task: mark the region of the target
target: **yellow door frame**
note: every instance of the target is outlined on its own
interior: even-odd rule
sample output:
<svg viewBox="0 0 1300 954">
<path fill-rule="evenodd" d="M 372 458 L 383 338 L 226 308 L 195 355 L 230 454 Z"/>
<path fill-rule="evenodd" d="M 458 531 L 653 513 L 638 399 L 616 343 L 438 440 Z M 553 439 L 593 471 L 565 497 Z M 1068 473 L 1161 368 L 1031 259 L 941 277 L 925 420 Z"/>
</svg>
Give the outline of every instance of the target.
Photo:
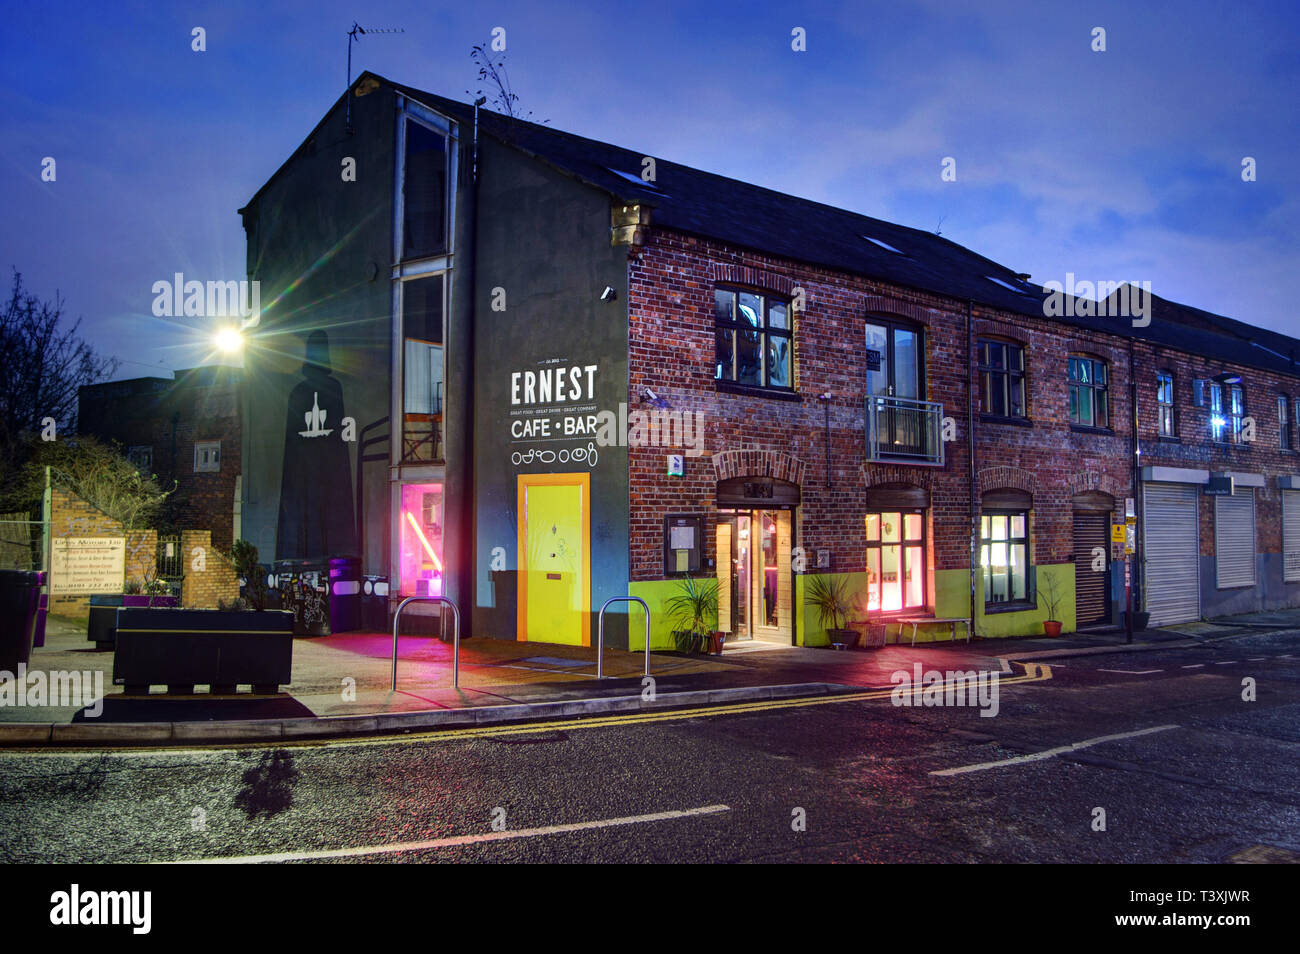
<svg viewBox="0 0 1300 954">
<path fill-rule="evenodd" d="M 577 486 L 580 490 L 580 508 L 579 523 L 583 585 L 580 604 L 585 607 L 581 613 L 581 646 L 591 646 L 591 615 L 590 536 L 590 472 L 575 473 L 553 473 L 519 474 L 517 484 L 518 537 L 517 542 L 517 641 L 528 641 L 527 608 L 527 512 L 526 489 L 531 486 Z"/>
</svg>

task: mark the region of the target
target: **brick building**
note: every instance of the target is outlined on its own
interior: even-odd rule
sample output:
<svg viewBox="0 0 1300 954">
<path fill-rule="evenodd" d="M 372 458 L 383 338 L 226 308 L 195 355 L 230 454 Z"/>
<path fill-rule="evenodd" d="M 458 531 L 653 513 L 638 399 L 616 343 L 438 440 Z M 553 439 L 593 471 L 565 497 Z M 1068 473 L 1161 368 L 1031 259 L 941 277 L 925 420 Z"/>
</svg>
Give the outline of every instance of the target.
<svg viewBox="0 0 1300 954">
<path fill-rule="evenodd" d="M 399 595 L 444 595 L 456 600 L 472 632 L 504 638 L 589 643 L 597 609 L 611 597 L 640 596 L 651 605 L 653 645 L 672 645 L 667 604 L 687 575 L 718 581 L 719 627 L 739 636 L 816 645 L 827 637 L 805 594 L 810 575 L 842 577 L 855 597 L 855 618 L 970 617 L 979 635 L 1035 634 L 1050 616 L 1066 627 L 1118 623 L 1124 600 L 1125 566 L 1112 558 L 1111 527 L 1131 517 L 1135 603 L 1165 625 L 1232 611 L 1300 604 L 1300 477 L 1295 340 L 1122 286 L 1098 301 L 1061 295 L 944 238 L 527 123 L 512 121 L 365 73 L 351 89 L 351 129 L 343 97 L 244 210 L 250 279 L 261 280 L 267 308 L 246 360 L 244 524 L 263 553 L 312 559 L 355 554 Z M 620 610 L 606 636 L 615 645 L 641 644 Z M 338 173 L 347 160 L 381 173 L 351 181 Z M 311 515 L 321 533 L 303 535 L 297 514 Z M 321 483 L 341 491 L 328 506 Z"/>
<path fill-rule="evenodd" d="M 226 550 L 239 535 L 238 516 L 242 449 L 240 399 L 241 370 L 233 367 L 205 366 L 176 372 L 173 379 L 147 377 L 86 386 L 79 389 L 78 431 L 118 445 L 142 473 L 154 474 L 163 488 L 176 487 L 164 506 L 163 519 L 175 529 L 210 529 L 212 544 Z"/>
</svg>

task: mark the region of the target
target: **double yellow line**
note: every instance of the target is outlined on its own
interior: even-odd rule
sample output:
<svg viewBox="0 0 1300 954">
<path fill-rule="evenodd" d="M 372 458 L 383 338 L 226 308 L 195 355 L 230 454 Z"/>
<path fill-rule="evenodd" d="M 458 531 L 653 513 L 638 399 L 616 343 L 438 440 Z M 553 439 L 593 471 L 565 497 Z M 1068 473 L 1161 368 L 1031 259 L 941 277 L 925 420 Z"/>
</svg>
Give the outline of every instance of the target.
<svg viewBox="0 0 1300 954">
<path fill-rule="evenodd" d="M 824 696 L 715 705 L 692 709 L 657 711 L 642 711 L 618 715 L 585 717 L 536 723 L 441 729 L 359 739 L 321 740 L 303 740 L 290 743 L 266 743 L 275 747 L 316 746 L 380 745 L 399 743 L 447 741 L 465 739 L 542 734 L 560 731 L 612 727 L 771 711 L 850 702 L 891 699 L 898 687 Z M 1016 663 L 1026 671 L 1021 676 L 999 677 L 999 686 L 1048 681 L 1053 677 L 1050 666 L 1034 663 Z M 915 698 L 929 687 L 914 686 L 900 691 Z"/>
</svg>

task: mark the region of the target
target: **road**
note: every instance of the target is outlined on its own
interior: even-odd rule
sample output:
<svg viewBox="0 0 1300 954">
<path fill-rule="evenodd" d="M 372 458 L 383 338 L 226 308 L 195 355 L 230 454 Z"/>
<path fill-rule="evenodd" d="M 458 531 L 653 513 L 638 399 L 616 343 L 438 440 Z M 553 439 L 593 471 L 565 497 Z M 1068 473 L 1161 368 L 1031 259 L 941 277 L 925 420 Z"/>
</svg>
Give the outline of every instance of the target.
<svg viewBox="0 0 1300 954">
<path fill-rule="evenodd" d="M 1199 648 L 1079 657 L 1051 662 L 1051 678 L 1001 686 L 997 717 L 982 717 L 974 708 L 894 706 L 889 699 L 757 705 L 738 711 L 651 714 L 484 731 L 265 748 L 152 751 L 0 753 L 0 857 L 5 861 L 169 861 L 199 859 L 443 862 L 618 862 L 856 861 L 871 862 L 1214 862 L 1255 857 L 1286 859 L 1300 851 L 1300 632 L 1222 640 Z M 1254 679 L 1256 701 L 1242 700 L 1246 679 Z"/>
</svg>

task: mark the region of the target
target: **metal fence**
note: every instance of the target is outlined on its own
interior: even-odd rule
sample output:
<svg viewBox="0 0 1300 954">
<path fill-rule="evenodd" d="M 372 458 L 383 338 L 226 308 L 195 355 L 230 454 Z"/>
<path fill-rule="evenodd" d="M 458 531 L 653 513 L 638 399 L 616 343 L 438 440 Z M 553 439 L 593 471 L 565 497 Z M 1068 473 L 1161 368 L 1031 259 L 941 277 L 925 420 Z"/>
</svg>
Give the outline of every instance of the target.
<svg viewBox="0 0 1300 954">
<path fill-rule="evenodd" d="M 0 569 L 37 570 L 44 569 L 43 546 L 43 521 L 30 519 L 31 515 L 27 513 L 0 514 Z"/>
<path fill-rule="evenodd" d="M 184 574 L 183 570 L 184 566 L 180 535 L 158 536 L 156 554 L 155 575 L 157 579 L 164 580 L 174 587 L 179 587 Z"/>
</svg>

